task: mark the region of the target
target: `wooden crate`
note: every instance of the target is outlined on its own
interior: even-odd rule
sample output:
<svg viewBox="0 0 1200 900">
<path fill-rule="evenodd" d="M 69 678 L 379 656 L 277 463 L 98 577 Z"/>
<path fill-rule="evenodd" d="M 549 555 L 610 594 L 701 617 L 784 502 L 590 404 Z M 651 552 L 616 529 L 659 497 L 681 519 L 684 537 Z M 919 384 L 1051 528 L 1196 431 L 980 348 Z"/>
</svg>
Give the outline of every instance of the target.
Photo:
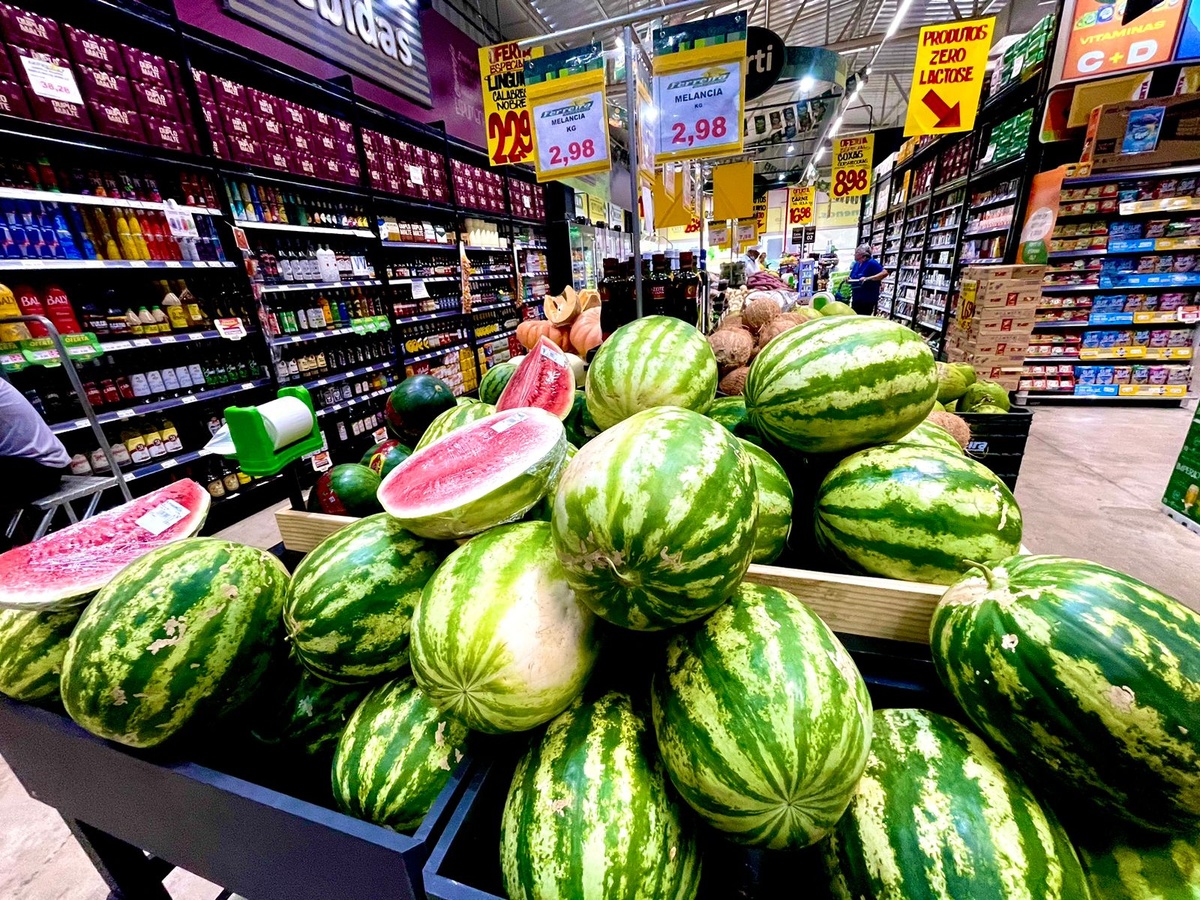
<svg viewBox="0 0 1200 900">
<path fill-rule="evenodd" d="M 745 579 L 752 582 L 785 589 L 799 597 L 836 632 L 927 645 L 932 613 L 945 590 L 945 586 L 760 565 L 752 565 Z M 311 551 L 327 536 L 356 520 L 352 518 L 284 509 L 275 514 L 285 548 L 305 552 Z"/>
</svg>

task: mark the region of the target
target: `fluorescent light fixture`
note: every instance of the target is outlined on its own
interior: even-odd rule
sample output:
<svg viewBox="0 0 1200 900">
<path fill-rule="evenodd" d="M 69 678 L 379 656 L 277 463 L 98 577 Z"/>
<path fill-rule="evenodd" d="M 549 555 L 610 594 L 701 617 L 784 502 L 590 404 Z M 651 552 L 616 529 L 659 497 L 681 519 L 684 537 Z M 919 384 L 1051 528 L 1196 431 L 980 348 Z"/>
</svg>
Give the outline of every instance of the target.
<svg viewBox="0 0 1200 900">
<path fill-rule="evenodd" d="M 907 14 L 912 4 L 912 0 L 903 0 L 899 7 L 895 16 L 890 23 L 884 38 L 885 42 L 893 37 L 899 29 L 901 23 Z"/>
<path fill-rule="evenodd" d="M 826 148 L 822 145 L 816 152 L 813 158 L 813 163 L 819 162 L 823 158 Z"/>
<path fill-rule="evenodd" d="M 810 75 L 805 75 L 800 79 L 799 86 L 801 91 L 806 92 L 812 90 L 815 85 L 815 79 Z"/>
<path fill-rule="evenodd" d="M 789 144 L 787 148 L 787 153 L 790 154 L 794 152 L 794 145 L 790 144 Z"/>
<path fill-rule="evenodd" d="M 865 68 L 864 75 L 869 76 L 871 75 L 873 70 L 872 66 L 869 65 Z"/>
</svg>

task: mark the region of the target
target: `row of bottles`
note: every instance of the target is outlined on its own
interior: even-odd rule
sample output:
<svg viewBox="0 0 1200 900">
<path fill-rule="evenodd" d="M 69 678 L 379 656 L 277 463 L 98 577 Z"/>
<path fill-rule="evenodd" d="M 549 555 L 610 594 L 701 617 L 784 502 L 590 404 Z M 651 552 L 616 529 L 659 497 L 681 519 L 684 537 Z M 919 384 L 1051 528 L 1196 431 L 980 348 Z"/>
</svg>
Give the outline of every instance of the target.
<svg viewBox="0 0 1200 900">
<path fill-rule="evenodd" d="M 234 495 L 254 480 L 242 470 L 236 461 L 217 456 L 210 456 L 199 468 L 202 474 L 201 481 L 212 498 L 218 500 Z"/>
<path fill-rule="evenodd" d="M 276 363 L 277 380 L 282 384 L 294 384 L 395 359 L 395 347 L 389 334 L 339 339 L 321 342 L 314 342 L 316 346 L 283 347 Z"/>
<path fill-rule="evenodd" d="M 405 356 L 413 356 L 437 349 L 463 345 L 468 340 L 468 332 L 466 326 L 448 327 L 445 320 L 439 321 L 409 323 L 404 327 L 403 350 Z"/>
<path fill-rule="evenodd" d="M 54 166 L 46 155 L 35 160 L 0 159 L 0 185 L 30 190 L 85 195 L 131 201 L 158 202 L 173 199 L 185 205 L 220 209 L 209 176 L 202 173 L 181 170 L 165 182 L 166 190 L 160 189 L 160 179 L 145 173 L 132 173 L 126 170 L 85 169 L 78 166 Z"/>
<path fill-rule="evenodd" d="M 273 336 L 284 334 L 290 335 L 346 326 L 354 319 L 387 315 L 384 303 L 378 292 L 365 292 L 360 287 L 331 294 L 332 300 L 325 292 L 317 291 L 271 296 L 268 312 L 268 324 Z"/>
<path fill-rule="evenodd" d="M 374 267 L 361 248 L 353 251 L 346 248 L 331 249 L 329 245 L 298 239 L 276 241 L 273 246 L 260 241 L 255 248 L 256 264 L 254 268 L 255 279 L 269 285 L 297 283 L 332 283 L 375 278 Z"/>
<path fill-rule="evenodd" d="M 231 349 L 189 347 L 183 348 L 152 348 L 138 353 L 134 359 L 104 357 L 77 365 L 85 394 L 94 408 L 104 410 L 126 405 L 132 402 L 148 402 L 173 398 L 230 384 L 251 381 L 264 376 L 257 362 Z"/>
<path fill-rule="evenodd" d="M 511 290 L 494 285 L 478 285 L 474 286 L 485 288 L 472 294 L 472 309 L 477 309 L 481 307 L 489 307 L 499 303 L 510 304 L 514 302 Z"/>
<path fill-rule="evenodd" d="M 414 291 L 413 286 L 405 284 L 395 285 L 393 289 L 393 313 L 398 321 L 415 315 L 455 311 L 460 309 L 462 296 L 460 283 L 455 282 L 440 282 L 424 285 L 422 290 Z"/>
<path fill-rule="evenodd" d="M 393 370 L 368 373 L 330 385 L 313 387 L 311 393 L 315 409 L 322 409 L 341 402 L 347 402 L 357 397 L 393 386 L 397 380 L 397 376 Z"/>
<path fill-rule="evenodd" d="M 302 198 L 293 192 L 284 192 L 273 186 L 244 182 L 225 181 L 225 185 L 228 199 L 236 219 L 243 221 L 350 229 L 369 229 L 369 221 L 363 208 L 355 204 L 329 200 L 315 200 Z"/>
<path fill-rule="evenodd" d="M 457 253 L 447 252 L 422 252 L 419 256 L 415 256 L 411 259 L 389 263 L 387 267 L 387 274 L 390 279 L 410 278 L 417 277 L 421 278 L 454 276 L 459 273 L 460 261 Z"/>
<path fill-rule="evenodd" d="M 327 443 L 343 443 L 371 433 L 385 425 L 384 413 L 380 410 L 366 409 L 346 410 L 335 417 L 326 431 Z M 369 403 L 363 405 L 369 408 Z"/>
<path fill-rule="evenodd" d="M 676 317 L 693 325 L 697 320 L 700 282 L 692 252 L 680 252 L 680 266 L 678 272 L 672 273 L 665 254 L 654 254 L 649 258 L 642 258 L 642 306 L 644 315 L 666 315 Z M 611 257 L 603 261 L 603 275 L 597 286 L 602 299 L 601 314 L 602 331 L 606 336 L 618 327 L 636 318 L 635 281 L 632 261 L 619 262 Z"/>
</svg>

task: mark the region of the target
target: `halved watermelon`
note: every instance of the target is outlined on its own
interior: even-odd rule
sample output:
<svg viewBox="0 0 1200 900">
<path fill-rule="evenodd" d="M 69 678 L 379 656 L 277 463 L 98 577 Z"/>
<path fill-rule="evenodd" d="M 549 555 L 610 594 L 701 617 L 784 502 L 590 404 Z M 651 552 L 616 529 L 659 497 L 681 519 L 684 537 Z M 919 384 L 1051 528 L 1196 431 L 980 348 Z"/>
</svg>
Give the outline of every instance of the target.
<svg viewBox="0 0 1200 900">
<path fill-rule="evenodd" d="M 574 399 L 575 378 L 567 355 L 551 341 L 543 336 L 529 354 L 524 357 L 508 381 L 495 404 L 498 412 L 519 408 L 532 407 L 546 410 L 562 420 L 566 418 L 571 411 Z"/>
<path fill-rule="evenodd" d="M 0 608 L 49 610 L 81 605 L 129 563 L 159 547 L 195 535 L 204 524 L 212 500 L 207 491 L 193 480 L 182 479 L 151 493 L 53 533 L 34 542 L 0 554 Z"/>
<path fill-rule="evenodd" d="M 497 413 L 462 427 L 419 450 L 390 473 L 379 487 L 378 497 L 385 510 L 416 535 L 429 538 L 444 539 L 465 537 L 521 517 L 540 500 L 566 458 L 566 438 L 562 423 L 547 411 L 531 407 Z"/>
</svg>

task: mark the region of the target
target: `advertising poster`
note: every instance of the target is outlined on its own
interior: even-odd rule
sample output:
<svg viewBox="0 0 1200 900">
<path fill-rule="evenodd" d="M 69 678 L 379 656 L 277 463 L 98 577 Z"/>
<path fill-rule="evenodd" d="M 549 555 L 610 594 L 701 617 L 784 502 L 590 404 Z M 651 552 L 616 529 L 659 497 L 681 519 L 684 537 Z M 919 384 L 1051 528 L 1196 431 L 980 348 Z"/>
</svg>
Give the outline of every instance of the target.
<svg viewBox="0 0 1200 900">
<path fill-rule="evenodd" d="M 1075 0 L 1073 14 L 1063 20 L 1062 31 L 1066 32 L 1066 50 L 1061 77 L 1063 81 L 1086 79 L 1169 62 L 1183 17 L 1184 7 L 1182 0 L 1166 0 L 1125 21 L 1126 3 L 1095 0 Z"/>
<path fill-rule="evenodd" d="M 977 113 L 996 21 L 992 18 L 959 21 L 923 27 L 919 34 L 905 127 L 904 136 L 932 135 L 972 131 Z"/>
<path fill-rule="evenodd" d="M 1043 265 L 1047 263 L 1050 240 L 1057 217 L 1062 186 L 1067 170 L 1066 165 L 1056 169 L 1034 175 L 1031 185 L 1025 220 L 1021 232 L 1017 258 L 1019 264 Z"/>
<path fill-rule="evenodd" d="M 836 138 L 833 142 L 833 153 L 831 179 L 831 190 L 833 198 L 840 198 L 861 196 L 869 193 L 874 149 L 874 134 L 861 135 Z"/>
<path fill-rule="evenodd" d="M 533 154 L 532 129 L 526 99 L 524 66 L 528 59 L 542 57 L 544 50 L 540 47 L 520 49 L 515 41 L 478 48 L 486 135 L 489 161 L 492 166 L 523 163 Z"/>
</svg>

